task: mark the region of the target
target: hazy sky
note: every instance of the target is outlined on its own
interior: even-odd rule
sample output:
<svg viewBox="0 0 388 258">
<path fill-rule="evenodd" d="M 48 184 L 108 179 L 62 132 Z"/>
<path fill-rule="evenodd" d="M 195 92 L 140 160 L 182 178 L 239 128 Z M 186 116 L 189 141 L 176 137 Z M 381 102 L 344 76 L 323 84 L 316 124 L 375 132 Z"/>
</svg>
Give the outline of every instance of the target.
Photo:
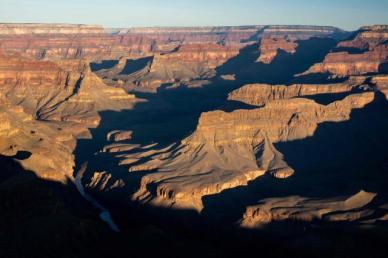
<svg viewBox="0 0 388 258">
<path fill-rule="evenodd" d="M 109 27 L 170 26 L 192 26 L 270 24 L 292 24 L 331 25 L 350 30 L 356 29 L 362 25 L 373 24 L 388 24 L 388 0 L 157 0 L 68 0 L 64 1 L 50 0 L 0 0 L 0 22 L 26 22 L 99 24 Z"/>
</svg>

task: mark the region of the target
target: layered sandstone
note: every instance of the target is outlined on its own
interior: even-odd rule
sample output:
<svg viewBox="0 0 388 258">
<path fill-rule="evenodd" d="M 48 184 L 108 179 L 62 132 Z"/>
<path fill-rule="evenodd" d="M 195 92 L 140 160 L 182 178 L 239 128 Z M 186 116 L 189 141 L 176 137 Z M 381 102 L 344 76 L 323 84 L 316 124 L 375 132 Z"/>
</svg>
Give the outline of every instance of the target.
<svg viewBox="0 0 388 258">
<path fill-rule="evenodd" d="M 260 204 L 248 207 L 244 215 L 241 225 L 248 228 L 256 228 L 275 221 L 300 221 L 311 222 L 314 220 L 333 221 L 340 222 L 348 222 L 358 220 L 365 218 L 374 212 L 366 207 L 378 194 L 361 191 L 351 196 L 341 197 L 330 199 L 316 199 L 297 196 L 292 196 L 281 198 L 271 198 L 262 200 Z"/>
<path fill-rule="evenodd" d="M 337 28 L 329 26 L 319 26 L 297 25 L 269 25 L 264 28 L 263 32 L 263 36 L 274 35 L 279 38 L 286 37 L 292 39 L 299 39 L 304 40 L 308 39 L 312 37 L 329 37 L 340 38 L 347 34 L 347 33 Z"/>
<path fill-rule="evenodd" d="M 370 26 L 361 28 L 354 37 L 353 39 L 343 41 L 338 43 L 337 48 L 326 56 L 322 63 L 319 63 L 312 66 L 306 73 L 324 73 L 328 72 L 332 74 L 343 76 L 356 75 L 360 75 L 370 73 L 378 73 L 382 71 L 382 67 L 388 60 L 388 46 L 387 42 L 388 38 L 388 26 Z"/>
<path fill-rule="evenodd" d="M 355 85 L 344 83 L 340 83 L 336 84 L 297 84 L 288 86 L 280 85 L 256 84 L 247 85 L 240 88 L 230 93 L 227 100 L 239 101 L 248 104 L 257 106 L 261 106 L 271 101 L 281 99 L 287 99 L 297 97 L 310 96 L 322 94 L 335 94 L 349 92 L 354 89 Z"/>
<path fill-rule="evenodd" d="M 333 27 L 305 26 L 251 26 L 229 27 L 203 27 L 181 28 L 134 28 L 114 33 L 104 32 L 102 27 L 81 25 L 51 24 L 2 24 L 2 34 L 0 34 L 0 44 L 6 53 L 19 53 L 27 57 L 51 59 L 87 57 L 94 60 L 118 58 L 122 56 L 136 57 L 149 55 L 155 53 L 162 53 L 185 44 L 216 44 L 229 46 L 240 47 L 251 42 L 257 42 L 262 35 L 272 35 L 278 37 L 283 37 L 287 36 L 294 40 L 299 39 L 305 39 L 315 36 L 324 36 L 329 37 L 337 34 L 341 31 Z M 66 36 L 73 35 L 73 37 Z"/>
</svg>

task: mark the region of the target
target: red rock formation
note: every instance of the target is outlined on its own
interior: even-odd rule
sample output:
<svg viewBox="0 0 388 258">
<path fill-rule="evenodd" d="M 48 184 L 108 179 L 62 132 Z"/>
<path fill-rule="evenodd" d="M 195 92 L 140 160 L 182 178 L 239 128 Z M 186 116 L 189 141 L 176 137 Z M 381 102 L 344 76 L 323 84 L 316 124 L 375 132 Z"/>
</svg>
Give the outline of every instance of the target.
<svg viewBox="0 0 388 258">
<path fill-rule="evenodd" d="M 361 28 L 360 30 L 354 38 L 350 40 L 338 43 L 337 48 L 334 52 L 328 54 L 325 58 L 323 62 L 314 65 L 304 74 L 313 73 L 324 73 L 328 72 L 332 74 L 344 76 L 353 75 L 360 75 L 370 73 L 378 73 L 381 65 L 388 61 L 388 26 L 370 26 Z"/>
</svg>

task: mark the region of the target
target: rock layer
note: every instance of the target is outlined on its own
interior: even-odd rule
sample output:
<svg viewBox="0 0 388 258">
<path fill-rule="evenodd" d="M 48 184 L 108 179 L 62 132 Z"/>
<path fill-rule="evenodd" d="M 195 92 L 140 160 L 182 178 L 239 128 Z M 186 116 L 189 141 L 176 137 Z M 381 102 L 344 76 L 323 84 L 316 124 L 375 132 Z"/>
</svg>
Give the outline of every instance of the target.
<svg viewBox="0 0 388 258">
<path fill-rule="evenodd" d="M 331 199 L 311 199 L 298 196 L 293 196 L 282 198 L 273 198 L 261 200 L 261 204 L 254 206 L 248 207 L 244 215 L 242 222 L 242 227 L 255 228 L 274 221 L 284 221 L 286 220 L 310 222 L 314 220 L 337 221 L 347 222 L 370 216 L 373 212 L 365 207 L 378 195 L 378 194 L 361 191 L 359 193 L 346 197 Z"/>
<path fill-rule="evenodd" d="M 356 75 L 360 75 L 370 73 L 375 73 L 384 72 L 382 67 L 388 60 L 388 32 L 388 26 L 368 26 L 360 29 L 354 37 L 355 38 L 345 41 L 339 42 L 336 49 L 331 53 L 326 56 L 322 63 L 319 63 L 312 66 L 306 73 L 324 73 L 328 72 L 332 74 L 343 76 Z"/>
<path fill-rule="evenodd" d="M 96 126 L 98 123 L 97 111 L 109 108 L 114 109 L 131 108 L 135 102 L 135 96 L 126 94 L 122 89 L 107 86 L 96 76 L 90 72 L 88 65 L 84 60 L 48 61 L 36 61 L 21 57 L 13 56 L 6 56 L 2 55 L 0 58 L 0 92 L 7 96 L 8 100 L 13 103 L 23 107 L 26 112 L 41 120 L 82 122 L 87 126 Z"/>
</svg>

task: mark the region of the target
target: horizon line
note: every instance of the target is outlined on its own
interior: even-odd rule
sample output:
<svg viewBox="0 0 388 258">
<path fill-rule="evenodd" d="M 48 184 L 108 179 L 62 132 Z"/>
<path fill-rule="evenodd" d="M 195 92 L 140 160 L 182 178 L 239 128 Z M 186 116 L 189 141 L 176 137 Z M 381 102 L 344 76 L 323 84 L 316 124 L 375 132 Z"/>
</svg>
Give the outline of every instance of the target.
<svg viewBox="0 0 388 258">
<path fill-rule="evenodd" d="M 309 26 L 314 27 L 318 27 L 335 28 L 344 31 L 352 32 L 357 31 L 361 29 L 366 26 L 388 26 L 388 24 L 367 24 L 363 25 L 356 29 L 350 30 L 341 28 L 340 26 L 328 25 L 303 24 L 252 24 L 230 25 L 197 25 L 199 26 L 193 25 L 188 26 L 172 25 L 163 25 L 141 26 L 107 26 L 103 24 L 83 23 L 54 22 L 0 22 L 1 25 L 8 25 L 6 24 L 13 25 L 62 25 L 85 26 L 90 26 L 101 27 L 105 29 L 128 29 L 151 28 L 214 28 L 231 27 L 229 28 L 238 27 L 245 27 L 264 26 L 262 27 L 269 26 L 284 26 L 307 27 Z"/>
</svg>

